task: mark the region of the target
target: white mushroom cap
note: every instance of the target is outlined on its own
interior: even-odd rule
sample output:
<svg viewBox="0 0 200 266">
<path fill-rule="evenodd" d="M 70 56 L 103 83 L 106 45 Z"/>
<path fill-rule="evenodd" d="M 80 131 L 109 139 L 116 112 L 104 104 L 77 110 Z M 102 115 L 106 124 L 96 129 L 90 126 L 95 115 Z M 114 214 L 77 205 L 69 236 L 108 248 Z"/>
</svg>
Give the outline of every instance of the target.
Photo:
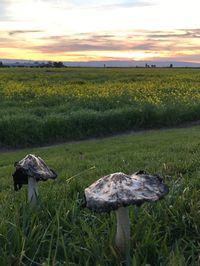
<svg viewBox="0 0 200 266">
<path fill-rule="evenodd" d="M 50 178 L 51 179 L 53 179 L 57 177 L 56 173 L 46 165 L 46 164 L 39 156 L 35 156 L 35 155 L 30 154 L 26 156 L 26 157 L 15 164 L 16 169 L 23 169 L 23 172 L 29 176 L 37 179 L 45 181 L 46 180 Z"/>
<path fill-rule="evenodd" d="M 146 201 L 156 201 L 162 198 L 168 191 L 168 187 L 165 185 L 160 177 L 144 174 L 143 172 L 139 172 L 130 176 L 125 174 L 121 172 L 117 172 L 103 177 L 98 180 L 89 187 L 85 189 L 85 193 L 86 207 L 94 211 L 101 212 L 107 212 L 118 209 L 119 207 L 131 205 L 133 204 L 140 205 Z"/>
</svg>

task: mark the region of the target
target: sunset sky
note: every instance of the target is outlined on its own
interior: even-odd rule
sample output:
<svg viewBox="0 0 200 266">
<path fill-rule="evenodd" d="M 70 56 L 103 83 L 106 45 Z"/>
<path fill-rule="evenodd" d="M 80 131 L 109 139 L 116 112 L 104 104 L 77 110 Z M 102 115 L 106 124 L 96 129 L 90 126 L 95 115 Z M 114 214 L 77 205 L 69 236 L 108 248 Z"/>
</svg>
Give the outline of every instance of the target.
<svg viewBox="0 0 200 266">
<path fill-rule="evenodd" d="M 169 60 L 195 62 L 200 63 L 200 0 L 108 0 L 0 0 L 0 59 L 9 59 L 53 60 L 70 61 L 122 60 Z"/>
</svg>

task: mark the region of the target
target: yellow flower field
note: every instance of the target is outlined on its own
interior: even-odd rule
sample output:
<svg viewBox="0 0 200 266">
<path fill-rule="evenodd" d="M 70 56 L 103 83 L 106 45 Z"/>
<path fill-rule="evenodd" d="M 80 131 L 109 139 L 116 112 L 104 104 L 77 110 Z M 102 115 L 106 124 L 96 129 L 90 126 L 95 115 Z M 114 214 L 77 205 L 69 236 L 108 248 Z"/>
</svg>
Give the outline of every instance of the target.
<svg viewBox="0 0 200 266">
<path fill-rule="evenodd" d="M 37 124 L 37 130 L 32 135 L 36 134 L 30 144 L 51 142 L 111 133 L 132 129 L 158 127 L 175 125 L 179 123 L 195 120 L 200 118 L 200 69 L 173 69 L 117 68 L 104 68 L 100 69 L 88 68 L 41 69 L 15 68 L 2 68 L 0 71 L 0 97 L 1 101 L 0 114 L 0 126 L 6 136 L 10 130 L 13 124 L 20 125 L 20 131 L 22 135 L 26 132 L 26 128 L 33 124 Z M 9 139 L 1 142 L 9 144 Z M 17 138 L 17 136 L 11 135 L 10 139 Z M 49 132 L 44 131 L 50 126 Z M 17 145 L 15 142 L 11 145 Z"/>
</svg>

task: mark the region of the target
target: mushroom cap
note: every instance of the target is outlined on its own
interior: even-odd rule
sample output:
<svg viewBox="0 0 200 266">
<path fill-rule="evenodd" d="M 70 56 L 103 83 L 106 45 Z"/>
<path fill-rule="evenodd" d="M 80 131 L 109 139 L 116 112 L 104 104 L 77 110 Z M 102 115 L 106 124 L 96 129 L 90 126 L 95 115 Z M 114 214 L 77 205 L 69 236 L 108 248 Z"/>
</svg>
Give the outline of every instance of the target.
<svg viewBox="0 0 200 266">
<path fill-rule="evenodd" d="M 130 176 L 121 172 L 111 174 L 103 177 L 98 180 L 87 188 L 85 190 L 85 206 L 90 209 L 97 212 L 107 212 L 118 209 L 120 207 L 124 207 L 130 205 L 140 205 L 146 201 L 156 201 L 164 197 L 164 195 L 168 193 L 168 187 L 164 184 L 162 179 L 158 176 L 148 175 L 142 171 L 141 171 Z"/>
<path fill-rule="evenodd" d="M 27 184 L 28 182 L 28 177 L 31 177 L 36 179 L 36 181 L 41 181 L 39 180 L 45 181 L 49 179 L 54 179 L 58 176 L 57 175 L 53 170 L 49 168 L 46 164 L 40 157 L 35 155 L 30 154 L 18 162 L 17 162 L 13 165 L 17 168 L 13 175 L 14 184 L 15 190 L 17 190 L 21 188 L 23 184 Z"/>
</svg>

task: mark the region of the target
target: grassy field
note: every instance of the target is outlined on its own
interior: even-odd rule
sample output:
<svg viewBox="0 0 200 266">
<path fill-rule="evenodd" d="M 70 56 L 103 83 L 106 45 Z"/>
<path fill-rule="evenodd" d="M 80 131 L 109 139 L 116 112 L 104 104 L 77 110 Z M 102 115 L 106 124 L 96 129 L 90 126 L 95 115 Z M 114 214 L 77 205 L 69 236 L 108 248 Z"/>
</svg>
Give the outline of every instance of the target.
<svg viewBox="0 0 200 266">
<path fill-rule="evenodd" d="M 62 142 L 67 140 L 82 139 L 93 136 L 103 136 L 132 129 L 151 128 L 156 128 L 176 125 L 185 122 L 200 119 L 200 73 L 199 69 L 90 69 L 83 68 L 49 69 L 31 69 L 23 68 L 13 69 L 1 68 L 0 74 L 0 146 L 18 147 L 22 147 Z"/>
<path fill-rule="evenodd" d="M 150 173 L 160 173 L 171 190 L 164 200 L 151 204 L 147 203 L 140 207 L 130 207 L 131 227 L 131 251 L 132 265 L 137 266 L 149 265 L 156 266 L 181 266 L 188 265 L 195 266 L 200 265 L 200 166 L 199 162 L 200 154 L 200 127 L 193 128 L 159 131 L 152 131 L 147 133 L 117 137 L 92 141 L 87 141 L 51 147 L 19 150 L 12 152 L 0 153 L 0 242 L 0 262 L 1 266 L 14 265 L 92 265 L 123 265 L 123 261 L 117 258 L 113 244 L 115 232 L 115 214 L 96 214 L 86 209 L 82 209 L 81 204 L 83 196 L 84 188 L 102 176 L 112 172 L 121 171 L 130 174 L 140 169 L 145 170 Z M 18 192 L 13 191 L 12 181 L 13 163 L 23 157 L 28 153 L 34 153 L 42 157 L 58 174 L 57 180 L 39 184 L 40 200 L 36 210 L 31 210 L 27 204 L 27 187 Z M 69 181 L 66 180 L 75 175 L 78 175 Z"/>
</svg>

